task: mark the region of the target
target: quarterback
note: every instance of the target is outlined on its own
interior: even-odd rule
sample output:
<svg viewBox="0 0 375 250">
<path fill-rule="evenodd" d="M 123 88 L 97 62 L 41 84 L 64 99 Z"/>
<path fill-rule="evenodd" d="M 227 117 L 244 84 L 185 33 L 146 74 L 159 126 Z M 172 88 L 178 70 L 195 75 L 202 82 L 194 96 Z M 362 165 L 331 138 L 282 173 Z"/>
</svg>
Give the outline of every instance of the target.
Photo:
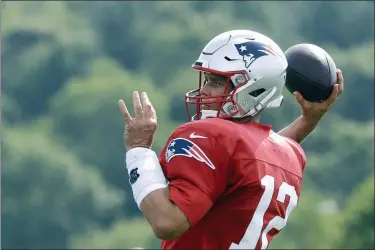
<svg viewBox="0 0 375 250">
<path fill-rule="evenodd" d="M 301 116 L 288 126 L 276 134 L 269 125 L 259 123 L 260 113 L 267 108 L 276 108 L 281 105 L 283 98 L 282 93 L 285 83 L 287 62 L 283 53 L 279 46 L 269 38 L 257 32 L 246 30 L 233 30 L 221 34 L 212 39 L 204 48 L 192 67 L 198 71 L 199 77 L 198 89 L 187 92 L 185 98 L 188 114 L 192 121 L 178 127 L 169 137 L 159 158 L 151 148 L 154 133 L 157 128 L 157 118 L 156 113 L 146 94 L 142 92 L 140 96 L 136 90 L 133 94 L 135 117 L 131 117 L 123 100 L 119 100 L 119 106 L 125 121 L 125 129 L 126 165 L 135 201 L 151 226 L 154 233 L 161 241 L 161 249 L 267 249 L 272 239 L 286 226 L 288 218 L 299 203 L 306 157 L 303 150 L 299 144 L 311 133 L 336 100 L 343 90 L 343 76 L 338 69 L 338 83 L 334 86 L 331 96 L 322 103 L 309 103 L 298 92 L 294 94 L 302 110 Z M 193 105 L 195 112 L 190 113 L 188 105 Z"/>
</svg>

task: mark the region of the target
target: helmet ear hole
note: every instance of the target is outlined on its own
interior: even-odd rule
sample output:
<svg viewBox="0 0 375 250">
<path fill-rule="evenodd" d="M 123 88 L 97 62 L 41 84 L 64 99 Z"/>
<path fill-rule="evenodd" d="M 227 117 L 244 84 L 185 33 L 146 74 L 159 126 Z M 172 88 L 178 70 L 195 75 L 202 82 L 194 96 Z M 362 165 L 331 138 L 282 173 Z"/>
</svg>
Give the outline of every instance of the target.
<svg viewBox="0 0 375 250">
<path fill-rule="evenodd" d="M 255 90 L 249 93 L 249 95 L 254 96 L 252 97 L 257 97 L 258 96 L 267 90 L 263 89 L 265 88 L 261 88 L 256 90 Z"/>
</svg>

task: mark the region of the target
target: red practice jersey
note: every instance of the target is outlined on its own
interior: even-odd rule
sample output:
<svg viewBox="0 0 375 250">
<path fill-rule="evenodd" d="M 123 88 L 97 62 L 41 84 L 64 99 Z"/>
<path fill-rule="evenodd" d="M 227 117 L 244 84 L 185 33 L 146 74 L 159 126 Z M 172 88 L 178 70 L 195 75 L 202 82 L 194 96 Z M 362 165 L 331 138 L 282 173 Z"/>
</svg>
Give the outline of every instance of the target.
<svg viewBox="0 0 375 250">
<path fill-rule="evenodd" d="M 296 206 L 300 195 L 302 183 L 302 175 L 306 160 L 304 152 L 299 144 L 272 131 L 270 126 L 252 122 L 241 124 L 217 118 L 212 118 L 187 123 L 179 127 L 173 132 L 161 153 L 160 162 L 165 175 L 169 182 L 170 198 L 182 211 L 188 219 L 192 227 L 178 238 L 171 240 L 162 240 L 162 249 L 266 249 L 274 236 L 285 226 L 289 215 Z"/>
</svg>

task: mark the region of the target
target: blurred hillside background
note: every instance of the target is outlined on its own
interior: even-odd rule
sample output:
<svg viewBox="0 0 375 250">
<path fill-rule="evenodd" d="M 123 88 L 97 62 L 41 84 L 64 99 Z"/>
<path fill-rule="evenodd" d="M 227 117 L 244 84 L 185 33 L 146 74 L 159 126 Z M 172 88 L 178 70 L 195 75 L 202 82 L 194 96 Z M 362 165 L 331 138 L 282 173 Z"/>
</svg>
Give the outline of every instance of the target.
<svg viewBox="0 0 375 250">
<path fill-rule="evenodd" d="M 124 163 L 123 131 L 124 122 L 117 105 L 118 98 L 124 98 L 130 105 L 132 90 L 148 92 L 158 114 L 159 124 L 154 149 L 159 152 L 174 128 L 186 121 L 184 93 L 197 86 L 197 73 L 190 67 L 208 41 L 218 34 L 231 29 L 250 29 L 266 34 L 279 44 L 283 50 L 298 43 L 314 43 L 329 52 L 345 76 L 345 92 L 316 130 L 303 144 L 308 159 L 302 196 L 299 206 L 291 216 L 286 227 L 272 243 L 270 248 L 337 248 L 373 248 L 374 244 L 374 2 L 219 2 L 205 1 L 183 2 L 6 2 L 1 4 L 2 66 L 1 70 L 2 92 L 2 227 L 1 236 L 3 248 L 128 248 L 133 247 L 160 248 L 159 240 L 154 237 L 148 224 L 138 211 L 132 196 Z M 280 109 L 267 111 L 261 122 L 271 123 L 275 132 L 287 125 L 300 115 L 300 110 L 292 95 L 285 91 L 286 100 Z"/>
</svg>

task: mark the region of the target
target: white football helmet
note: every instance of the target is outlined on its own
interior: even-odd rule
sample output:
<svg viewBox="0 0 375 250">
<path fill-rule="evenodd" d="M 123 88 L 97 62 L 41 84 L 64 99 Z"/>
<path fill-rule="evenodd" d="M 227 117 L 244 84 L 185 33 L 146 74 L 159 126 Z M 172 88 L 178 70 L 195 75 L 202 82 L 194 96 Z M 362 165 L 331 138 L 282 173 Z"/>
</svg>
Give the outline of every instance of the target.
<svg viewBox="0 0 375 250">
<path fill-rule="evenodd" d="M 288 64 L 283 52 L 277 44 L 268 37 L 257 32 L 246 30 L 233 30 L 220 34 L 214 38 L 205 46 L 198 59 L 191 67 L 199 71 L 199 88 L 188 92 L 185 97 L 187 112 L 190 119 L 204 119 L 208 117 L 231 118 L 240 118 L 254 115 L 264 108 L 275 108 L 281 105 L 283 98 L 282 92 L 285 84 L 286 74 L 286 69 Z M 226 89 L 233 83 L 234 89 L 229 93 L 225 93 L 219 96 L 204 96 L 200 95 L 200 90 L 204 85 L 204 81 L 202 84 L 202 72 L 205 72 L 224 76 L 228 78 Z M 212 104 L 210 103 L 221 103 L 221 109 L 217 111 L 215 110 L 202 110 L 202 105 Z M 189 110 L 189 105 L 196 105 L 196 114 L 192 116 Z"/>
</svg>

